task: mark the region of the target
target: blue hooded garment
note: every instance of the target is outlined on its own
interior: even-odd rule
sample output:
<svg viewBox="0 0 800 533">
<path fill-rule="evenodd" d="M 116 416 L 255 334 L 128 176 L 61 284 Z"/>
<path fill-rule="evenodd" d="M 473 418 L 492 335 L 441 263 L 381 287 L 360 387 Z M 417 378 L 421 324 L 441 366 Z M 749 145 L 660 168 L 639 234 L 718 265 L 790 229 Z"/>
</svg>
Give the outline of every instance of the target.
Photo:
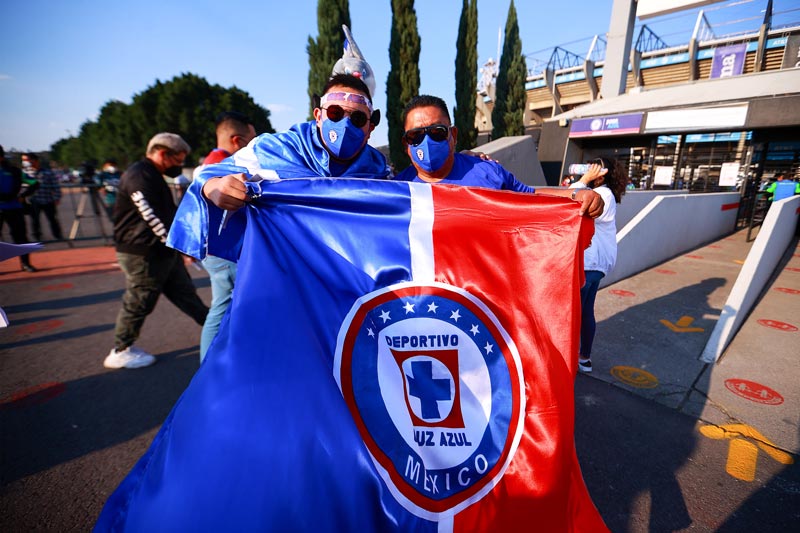
<svg viewBox="0 0 800 533">
<path fill-rule="evenodd" d="M 244 208 L 223 217 L 224 211 L 206 200 L 202 194 L 202 188 L 208 179 L 233 174 L 244 173 L 250 178 L 271 180 L 316 177 L 342 177 L 384 179 L 388 177 L 389 173 L 385 158 L 379 151 L 368 145 L 350 165 L 340 170 L 330 168 L 331 160 L 318 135 L 315 120 L 292 126 L 289 130 L 275 134 L 263 134 L 252 140 L 250 144 L 222 162 L 205 166 L 197 174 L 183 197 L 168 236 L 167 245 L 195 258 L 202 259 L 208 254 L 237 262 L 240 253 L 246 220 Z"/>
</svg>

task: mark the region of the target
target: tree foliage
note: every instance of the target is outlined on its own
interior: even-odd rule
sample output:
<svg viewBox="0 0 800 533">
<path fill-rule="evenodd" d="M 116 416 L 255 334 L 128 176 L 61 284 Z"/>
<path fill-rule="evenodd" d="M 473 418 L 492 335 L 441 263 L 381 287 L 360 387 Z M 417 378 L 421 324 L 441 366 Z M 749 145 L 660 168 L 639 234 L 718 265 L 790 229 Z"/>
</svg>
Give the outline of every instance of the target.
<svg viewBox="0 0 800 533">
<path fill-rule="evenodd" d="M 342 56 L 345 37 L 342 28 L 343 23 L 352 29 L 349 11 L 349 0 L 318 0 L 317 7 L 317 15 L 318 35 L 316 40 L 309 35 L 307 49 L 309 61 L 308 90 L 309 102 L 309 119 L 313 118 L 313 110 L 315 106 L 315 96 L 320 96 L 325 85 L 330 78 L 333 67 L 337 60 Z"/>
<path fill-rule="evenodd" d="M 389 51 L 390 59 L 390 69 L 387 79 L 387 120 L 390 158 L 396 171 L 404 170 L 410 163 L 401 140 L 404 129 L 402 121 L 402 110 L 412 97 L 419 95 L 420 79 L 418 62 L 420 54 L 421 43 L 417 28 L 417 19 L 413 0 L 392 0 L 392 24 Z"/>
<path fill-rule="evenodd" d="M 455 72 L 455 81 L 456 107 L 454 111 L 454 123 L 458 130 L 457 151 L 474 148 L 477 142 L 477 130 L 474 126 L 476 111 L 477 75 L 477 30 L 478 26 L 477 9 L 477 0 L 463 0 L 456 47 Z"/>
<path fill-rule="evenodd" d="M 234 110 L 243 113 L 252 120 L 257 133 L 274 132 L 269 119 L 269 111 L 256 103 L 249 94 L 236 87 L 226 88 L 219 85 L 211 85 L 203 78 L 190 73 L 185 73 L 166 82 L 156 81 L 154 85 L 135 95 L 131 104 L 110 100 L 101 109 L 97 120 L 84 122 L 77 135 L 57 141 L 51 147 L 51 158 L 61 164 L 74 167 L 87 160 L 94 160 L 99 163 L 108 158 L 116 159 L 120 165 L 124 167 L 143 156 L 149 139 L 158 132 L 167 131 L 180 134 L 192 148 L 195 159 L 201 158 L 216 146 L 215 119 L 220 112 Z"/>
<path fill-rule="evenodd" d="M 513 0 L 511 0 L 505 30 L 505 36 L 496 84 L 496 92 L 494 108 L 492 114 L 493 129 L 492 136 L 495 139 L 506 136 L 523 135 L 525 130 L 523 120 L 526 101 L 525 83 L 527 74 L 525 58 L 522 54 L 522 48 L 516 11 Z"/>
</svg>

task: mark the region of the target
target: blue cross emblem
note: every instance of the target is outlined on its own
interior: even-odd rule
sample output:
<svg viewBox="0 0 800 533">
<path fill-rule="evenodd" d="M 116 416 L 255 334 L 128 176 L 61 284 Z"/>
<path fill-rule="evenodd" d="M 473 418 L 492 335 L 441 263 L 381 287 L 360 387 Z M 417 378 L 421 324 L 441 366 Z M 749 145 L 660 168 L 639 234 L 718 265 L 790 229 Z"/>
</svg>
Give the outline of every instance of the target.
<svg viewBox="0 0 800 533">
<path fill-rule="evenodd" d="M 432 375 L 432 365 L 431 361 L 415 361 L 411 363 L 411 368 L 413 376 L 407 376 L 409 387 L 409 395 L 419 398 L 421 405 L 423 419 L 435 419 L 440 418 L 439 408 L 437 402 L 451 399 L 450 380 L 446 379 L 434 379 Z"/>
</svg>

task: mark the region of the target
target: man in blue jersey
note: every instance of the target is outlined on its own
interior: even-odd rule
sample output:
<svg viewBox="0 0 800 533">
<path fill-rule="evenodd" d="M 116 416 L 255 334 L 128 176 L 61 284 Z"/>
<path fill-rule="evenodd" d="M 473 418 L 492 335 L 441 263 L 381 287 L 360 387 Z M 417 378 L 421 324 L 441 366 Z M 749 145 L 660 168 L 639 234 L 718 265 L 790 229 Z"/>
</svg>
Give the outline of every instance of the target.
<svg viewBox="0 0 800 533">
<path fill-rule="evenodd" d="M 321 177 L 384 178 L 389 174 L 384 155 L 366 143 L 380 118 L 380 112 L 373 109 L 370 91 L 362 80 L 352 75 L 336 74 L 326 84 L 319 105 L 314 111 L 314 120 L 295 125 L 287 131 L 275 134 L 262 134 L 223 162 L 206 166 L 195 178 L 179 208 L 178 215 L 169 235 L 168 244 L 188 255 L 202 259 L 207 253 L 233 261 L 238 261 L 245 221 L 244 213 L 238 210 L 248 202 L 245 182 L 249 179 L 275 179 Z"/>
<path fill-rule="evenodd" d="M 444 183 L 530 193 L 536 194 L 535 188 L 520 182 L 497 162 L 462 153 L 456 153 L 455 148 L 458 132 L 457 128 L 451 125 L 449 113 L 446 103 L 440 98 L 428 95 L 420 95 L 412 99 L 406 106 L 403 112 L 404 131 L 403 141 L 407 148 L 412 165 L 397 175 L 395 180 L 434 183 Z M 547 189 L 546 194 L 568 197 L 581 203 L 581 214 L 587 214 L 594 219 L 602 213 L 604 204 L 599 195 L 590 190 L 560 189 Z"/>
</svg>

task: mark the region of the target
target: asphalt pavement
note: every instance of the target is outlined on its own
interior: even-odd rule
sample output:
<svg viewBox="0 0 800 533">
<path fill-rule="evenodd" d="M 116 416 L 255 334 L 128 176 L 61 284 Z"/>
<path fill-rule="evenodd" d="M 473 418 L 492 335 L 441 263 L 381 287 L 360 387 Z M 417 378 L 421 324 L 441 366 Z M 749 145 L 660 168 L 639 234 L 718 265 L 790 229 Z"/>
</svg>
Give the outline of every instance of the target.
<svg viewBox="0 0 800 533">
<path fill-rule="evenodd" d="M 800 251 L 795 240 L 753 312 L 717 365 L 704 364 L 698 359 L 750 247 L 741 231 L 600 290 L 597 301 L 598 329 L 593 357 L 594 373 L 576 376 L 576 445 L 584 477 L 594 501 L 612 532 L 713 531 L 796 531 L 800 520 L 800 434 L 797 427 L 800 414 L 800 331 Z M 124 284 L 111 247 L 88 239 L 73 244 L 53 243 L 31 258 L 39 273 L 20 273 L 16 259 L 0 263 L 0 303 L 12 325 L 0 331 L 0 531 L 89 531 L 104 502 L 148 446 L 162 422 L 198 367 L 199 327 L 163 298 L 144 326 L 139 346 L 158 356 L 158 365 L 133 371 L 104 369 L 101 362 L 111 347 L 114 323 Z M 202 298 L 208 302 L 211 294 L 205 272 L 191 271 Z"/>
</svg>

